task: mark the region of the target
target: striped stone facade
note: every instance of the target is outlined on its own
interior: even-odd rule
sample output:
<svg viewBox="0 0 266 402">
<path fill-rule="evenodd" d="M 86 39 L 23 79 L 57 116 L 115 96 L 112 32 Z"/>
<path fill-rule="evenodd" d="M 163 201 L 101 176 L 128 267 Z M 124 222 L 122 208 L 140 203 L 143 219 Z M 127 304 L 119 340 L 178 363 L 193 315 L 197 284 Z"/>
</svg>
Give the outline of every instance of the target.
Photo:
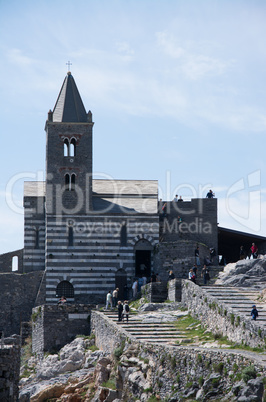
<svg viewBox="0 0 266 402">
<path fill-rule="evenodd" d="M 159 231 L 158 216 L 132 216 L 128 217 L 123 215 L 96 215 L 92 216 L 76 216 L 72 219 L 68 217 L 47 217 L 46 281 L 46 303 L 55 303 L 58 299 L 57 286 L 64 281 L 70 282 L 73 287 L 74 297 L 67 300 L 79 303 L 99 303 L 104 301 L 107 291 L 112 290 L 119 285 L 119 278 L 123 277 L 126 285 L 131 289 L 132 282 L 136 274 L 136 249 L 141 242 L 150 252 L 152 270 L 153 266 L 153 248 L 158 242 Z M 121 228 L 126 225 L 127 231 L 126 245 L 121 242 Z M 69 245 L 69 239 L 68 230 L 71 224 L 73 229 L 73 245 Z M 122 298 L 124 289 L 120 289 L 120 295 Z"/>
</svg>

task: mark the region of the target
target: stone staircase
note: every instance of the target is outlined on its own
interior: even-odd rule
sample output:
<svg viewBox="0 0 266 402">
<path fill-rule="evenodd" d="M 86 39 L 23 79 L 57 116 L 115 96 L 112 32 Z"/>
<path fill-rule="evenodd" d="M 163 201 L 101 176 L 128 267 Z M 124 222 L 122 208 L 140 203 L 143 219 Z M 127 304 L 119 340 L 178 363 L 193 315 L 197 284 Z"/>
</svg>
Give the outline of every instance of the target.
<svg viewBox="0 0 266 402">
<path fill-rule="evenodd" d="M 257 289 L 247 288 L 226 287 L 220 286 L 202 286 L 202 289 L 208 294 L 225 305 L 234 310 L 236 315 L 243 315 L 250 319 L 250 312 L 251 314 L 252 305 L 256 304 L 259 315 L 257 319 L 258 324 L 262 327 L 266 327 L 266 303 L 261 302 L 258 299 L 260 293 Z"/>
<path fill-rule="evenodd" d="M 146 342 L 157 343 L 166 343 L 179 341 L 180 343 L 184 338 L 184 332 L 178 331 L 173 323 L 162 323 L 160 322 L 144 323 L 139 319 L 135 318 L 134 314 L 129 314 L 129 323 L 123 322 L 118 322 L 118 315 L 116 311 L 103 311 L 104 315 L 110 319 L 115 322 L 130 334 L 140 341 Z"/>
</svg>

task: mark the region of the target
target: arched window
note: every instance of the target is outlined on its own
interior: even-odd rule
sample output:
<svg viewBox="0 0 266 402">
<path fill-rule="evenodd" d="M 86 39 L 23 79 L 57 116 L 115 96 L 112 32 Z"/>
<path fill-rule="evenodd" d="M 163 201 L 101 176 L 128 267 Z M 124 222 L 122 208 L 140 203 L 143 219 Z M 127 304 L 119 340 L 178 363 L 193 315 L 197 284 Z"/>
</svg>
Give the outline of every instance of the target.
<svg viewBox="0 0 266 402">
<path fill-rule="evenodd" d="M 72 157 L 76 156 L 76 140 L 73 138 L 72 137 L 70 144 L 69 152 L 69 156 Z"/>
<path fill-rule="evenodd" d="M 69 247 L 73 246 L 73 239 L 74 241 L 73 236 L 73 228 L 71 225 L 68 229 L 68 245 Z"/>
<path fill-rule="evenodd" d="M 65 190 L 69 191 L 70 189 L 70 175 L 67 173 L 65 176 Z"/>
<path fill-rule="evenodd" d="M 122 247 L 126 247 L 127 245 L 127 228 L 126 224 L 123 224 L 121 228 L 120 237 L 120 244 Z"/>
<path fill-rule="evenodd" d="M 69 156 L 69 141 L 70 140 L 66 139 L 64 141 L 64 155 L 65 157 Z"/>
<path fill-rule="evenodd" d="M 18 256 L 13 256 L 12 259 L 12 272 L 14 271 L 18 271 Z"/>
<path fill-rule="evenodd" d="M 72 284 L 68 281 L 64 280 L 66 281 L 62 281 L 57 285 L 56 292 L 56 296 L 59 297 L 65 296 L 67 298 L 74 298 L 74 288 Z"/>
<path fill-rule="evenodd" d="M 71 175 L 71 181 L 70 188 L 73 192 L 75 189 L 75 187 L 76 175 L 74 174 Z"/>
</svg>

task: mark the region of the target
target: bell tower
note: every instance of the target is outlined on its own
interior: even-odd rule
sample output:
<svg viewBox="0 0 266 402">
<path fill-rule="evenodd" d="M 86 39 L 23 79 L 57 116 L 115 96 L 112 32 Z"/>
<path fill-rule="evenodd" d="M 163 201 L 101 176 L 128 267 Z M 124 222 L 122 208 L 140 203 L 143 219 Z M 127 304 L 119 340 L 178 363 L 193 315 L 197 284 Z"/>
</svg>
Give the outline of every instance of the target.
<svg viewBox="0 0 266 402">
<path fill-rule="evenodd" d="M 55 105 L 54 109 L 48 112 L 48 117 L 45 128 L 46 134 L 46 213 L 49 215 L 63 216 L 70 215 L 81 215 L 89 213 L 92 209 L 92 133 L 93 125 L 91 112 L 86 113 L 82 100 L 71 72 L 68 72 L 65 78 Z"/>
</svg>

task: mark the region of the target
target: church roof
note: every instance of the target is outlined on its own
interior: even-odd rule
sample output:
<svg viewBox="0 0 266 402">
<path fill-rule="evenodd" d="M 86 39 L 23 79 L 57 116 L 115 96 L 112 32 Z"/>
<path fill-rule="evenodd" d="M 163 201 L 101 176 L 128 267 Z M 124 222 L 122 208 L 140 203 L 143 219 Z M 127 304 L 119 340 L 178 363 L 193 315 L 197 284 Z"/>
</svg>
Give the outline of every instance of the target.
<svg viewBox="0 0 266 402">
<path fill-rule="evenodd" d="M 73 77 L 69 71 L 65 78 L 58 97 L 53 111 L 53 122 L 87 122 L 87 114 L 75 82 Z"/>
</svg>

